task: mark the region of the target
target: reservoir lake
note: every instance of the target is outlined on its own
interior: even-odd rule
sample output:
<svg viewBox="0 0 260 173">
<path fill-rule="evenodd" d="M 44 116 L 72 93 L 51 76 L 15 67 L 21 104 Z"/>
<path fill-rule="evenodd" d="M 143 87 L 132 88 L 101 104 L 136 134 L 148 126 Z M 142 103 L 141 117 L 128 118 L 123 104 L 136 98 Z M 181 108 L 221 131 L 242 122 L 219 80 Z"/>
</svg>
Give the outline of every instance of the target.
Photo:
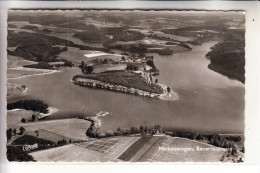
<svg viewBox="0 0 260 173">
<path fill-rule="evenodd" d="M 210 51 L 210 47 L 214 46 L 218 42 L 209 42 L 198 46 L 191 46 L 193 50 L 191 51 L 179 53 L 168 56 L 161 56 L 153 53 L 155 66 L 159 69 L 160 75 L 156 77 L 160 83 L 168 85 L 177 93 L 178 97 L 175 101 L 168 101 L 131 95 L 104 90 L 83 87 L 73 84 L 71 80 L 74 75 L 81 74 L 81 70 L 77 67 L 70 68 L 68 67 L 60 68 L 60 72 L 44 75 L 40 75 L 25 77 L 17 79 L 9 79 L 8 82 L 26 85 L 28 92 L 26 98 L 43 100 L 52 107 L 59 109 L 57 113 L 53 114 L 49 119 L 53 119 L 68 118 L 80 116 L 94 116 L 101 111 L 110 112 L 106 116 L 100 117 L 102 123 L 100 131 L 115 130 L 119 127 L 123 129 L 143 125 L 152 126 L 156 123 L 161 125 L 163 129 L 187 129 L 206 132 L 235 133 L 244 133 L 244 102 L 245 89 L 244 84 L 236 80 L 232 80 L 207 68 L 210 61 L 204 56 Z"/>
</svg>

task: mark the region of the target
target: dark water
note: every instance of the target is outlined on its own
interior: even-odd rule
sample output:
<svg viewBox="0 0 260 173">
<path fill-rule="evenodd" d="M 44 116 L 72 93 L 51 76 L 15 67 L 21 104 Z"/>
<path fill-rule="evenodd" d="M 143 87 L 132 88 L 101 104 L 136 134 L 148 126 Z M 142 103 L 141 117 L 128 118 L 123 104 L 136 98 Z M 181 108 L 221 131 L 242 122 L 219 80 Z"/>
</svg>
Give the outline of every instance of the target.
<svg viewBox="0 0 260 173">
<path fill-rule="evenodd" d="M 237 81 L 228 79 L 228 78 L 212 71 L 207 68 L 209 62 L 204 56 L 216 42 L 210 42 L 202 45 L 193 47 L 193 51 L 175 54 L 170 56 L 161 56 L 155 55 L 155 65 L 160 69 L 160 75 L 158 76 L 159 82 L 169 85 L 178 93 L 179 99 L 175 101 L 167 101 L 107 91 L 82 87 L 75 85 L 70 81 L 75 74 L 81 74 L 80 69 L 76 68 L 63 68 L 61 72 L 46 75 L 27 77 L 19 79 L 11 80 L 9 82 L 24 84 L 28 87 L 28 97 L 43 100 L 53 107 L 61 110 L 50 118 L 58 118 L 71 117 L 81 115 L 93 115 L 101 111 L 106 111 L 111 113 L 101 118 L 102 124 L 101 130 L 116 129 L 119 127 L 124 128 L 144 124 L 151 126 L 157 123 L 161 124 L 163 128 L 181 128 L 202 131 L 238 133 L 243 133 L 244 127 L 244 85 Z"/>
</svg>

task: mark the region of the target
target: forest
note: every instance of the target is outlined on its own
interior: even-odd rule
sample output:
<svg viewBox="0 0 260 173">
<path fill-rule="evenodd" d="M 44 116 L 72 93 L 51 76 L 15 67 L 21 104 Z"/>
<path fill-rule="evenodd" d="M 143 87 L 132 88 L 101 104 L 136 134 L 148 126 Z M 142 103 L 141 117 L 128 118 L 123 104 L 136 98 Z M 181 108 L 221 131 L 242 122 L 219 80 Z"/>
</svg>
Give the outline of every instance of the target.
<svg viewBox="0 0 260 173">
<path fill-rule="evenodd" d="M 244 51 L 245 46 L 244 31 L 240 30 L 236 30 L 234 31 L 230 31 L 225 34 L 225 40 L 221 42 L 220 42 L 211 48 L 211 50 L 206 56 L 211 62 L 208 66 L 208 68 L 212 70 L 222 74 L 232 79 L 236 79 L 242 82 L 243 83 L 245 83 L 245 49 Z"/>
<path fill-rule="evenodd" d="M 10 51 L 9 54 L 10 55 L 21 57 L 28 60 L 40 62 L 40 61 L 51 62 L 56 61 L 56 59 L 57 55 L 66 50 L 66 47 L 63 48 L 59 47 L 55 47 L 50 44 L 46 43 L 39 43 L 41 44 L 26 45 L 18 46 L 14 51 Z"/>
<path fill-rule="evenodd" d="M 7 108 L 8 110 L 17 109 L 23 109 L 30 110 L 42 113 L 48 113 L 48 109 L 49 105 L 44 102 L 40 100 L 21 100 L 13 103 L 9 103 L 7 104 Z"/>
</svg>

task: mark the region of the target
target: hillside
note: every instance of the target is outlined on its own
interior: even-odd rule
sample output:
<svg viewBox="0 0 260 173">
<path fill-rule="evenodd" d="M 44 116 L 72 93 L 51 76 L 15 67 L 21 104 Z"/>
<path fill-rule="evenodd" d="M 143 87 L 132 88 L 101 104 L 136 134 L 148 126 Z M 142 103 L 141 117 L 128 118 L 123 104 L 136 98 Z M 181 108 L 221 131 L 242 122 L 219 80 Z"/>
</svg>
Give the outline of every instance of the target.
<svg viewBox="0 0 260 173">
<path fill-rule="evenodd" d="M 156 162 L 220 162 L 220 160 L 225 153 L 224 151 L 213 151 L 219 149 L 211 145 L 183 138 L 176 138 L 164 136 L 130 136 L 128 137 L 115 137 L 99 139 L 81 143 L 76 144 L 72 144 L 65 146 L 42 151 L 34 152 L 30 154 L 35 160 L 40 161 L 84 161 L 91 162 L 102 161 L 100 162 L 111 161 L 115 162 L 119 161 L 142 162 L 149 162 L 147 161 Z M 168 151 L 162 148 L 179 148 L 184 151 Z M 207 147 L 211 151 L 198 151 L 198 148 L 206 150 Z"/>
</svg>

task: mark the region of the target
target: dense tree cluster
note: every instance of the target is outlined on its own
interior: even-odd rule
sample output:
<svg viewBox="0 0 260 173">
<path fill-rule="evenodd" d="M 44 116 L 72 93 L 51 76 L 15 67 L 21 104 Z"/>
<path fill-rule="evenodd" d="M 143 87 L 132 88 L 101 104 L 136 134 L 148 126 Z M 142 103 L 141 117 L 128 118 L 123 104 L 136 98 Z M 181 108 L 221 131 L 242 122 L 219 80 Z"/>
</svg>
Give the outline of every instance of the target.
<svg viewBox="0 0 260 173">
<path fill-rule="evenodd" d="M 153 48 L 149 49 L 149 52 L 152 53 L 158 53 L 160 55 L 172 55 L 173 54 L 173 50 L 169 48 L 157 49 L 151 49 Z"/>
<path fill-rule="evenodd" d="M 154 64 L 153 60 L 150 59 L 146 61 L 146 64 L 150 66 L 151 66 L 151 67 L 156 69 L 155 65 Z"/>
<path fill-rule="evenodd" d="M 7 141 L 8 139 L 9 141 L 12 137 L 12 132 L 13 134 L 12 129 L 10 129 L 6 130 Z"/>
<path fill-rule="evenodd" d="M 15 145 L 32 145 L 36 143 L 40 146 L 41 145 L 47 146 L 50 145 L 54 145 L 55 143 L 49 140 L 43 139 L 37 137 L 26 135 L 24 135 L 14 140 L 12 144 Z"/>
<path fill-rule="evenodd" d="M 36 64 L 24 65 L 24 67 L 29 68 L 34 68 L 43 69 L 47 69 L 54 70 L 55 69 L 53 65 L 51 65 L 47 62 L 40 62 Z"/>
<path fill-rule="evenodd" d="M 79 67 L 80 67 L 82 72 L 88 74 L 92 73 L 94 69 L 93 66 L 84 65 L 84 64 L 83 60 L 81 64 Z"/>
<path fill-rule="evenodd" d="M 244 41 L 231 40 L 229 41 L 222 42 L 217 44 L 211 48 L 212 50 L 208 53 L 207 53 L 206 57 L 210 59 L 211 62 L 208 67 L 213 70 L 218 72 L 231 78 L 236 79 L 242 82 L 243 84 L 245 81 L 245 75 L 244 77 L 245 71 L 245 56 L 244 45 L 245 47 Z"/>
<path fill-rule="evenodd" d="M 136 31 L 128 31 L 126 32 L 122 32 L 122 34 L 118 36 L 118 40 L 121 41 L 126 41 L 124 42 L 130 41 L 134 41 L 143 39 L 145 36 L 145 35 L 140 32 Z"/>
<path fill-rule="evenodd" d="M 34 158 L 26 152 L 24 151 L 23 150 L 21 147 L 13 146 L 7 146 L 7 159 L 10 161 L 16 161 L 20 162 L 25 161 L 34 161 Z"/>
<path fill-rule="evenodd" d="M 43 69 L 47 69 L 54 70 L 62 66 L 73 67 L 74 65 L 71 61 L 65 60 L 60 60 L 61 63 L 63 62 L 64 64 L 60 64 L 54 65 L 49 64 L 49 62 L 45 62 L 43 61 L 39 62 L 36 64 L 24 65 L 24 67 L 29 68 L 34 68 Z M 54 60 L 57 61 L 59 60 Z"/>
<path fill-rule="evenodd" d="M 127 66 L 126 70 L 137 71 L 138 70 L 138 66 L 133 64 L 128 63 Z"/>
<path fill-rule="evenodd" d="M 59 140 L 57 143 L 58 146 L 65 145 L 68 143 L 65 139 L 61 139 L 63 140 Z M 71 139 L 70 142 L 71 144 Z"/>
<path fill-rule="evenodd" d="M 122 44 L 110 44 L 106 46 L 107 48 L 112 49 L 116 49 L 127 52 L 136 53 L 141 54 L 148 53 L 148 48 L 147 50 L 148 46 L 144 44 L 139 43 L 141 44 L 126 44 L 128 45 Z"/>
<path fill-rule="evenodd" d="M 42 43 L 38 44 L 30 45 L 25 45 L 19 46 L 13 51 L 9 53 L 10 55 L 22 57 L 25 59 L 26 59 L 39 62 L 40 61 L 50 62 L 55 60 L 58 54 L 62 53 L 61 52 L 66 50 L 66 48 L 54 47 L 50 44 L 46 43 Z"/>
<path fill-rule="evenodd" d="M 20 127 L 19 129 L 19 133 L 17 133 L 17 129 L 15 127 L 14 129 L 10 128 L 6 130 L 7 140 L 10 140 L 11 139 L 13 135 L 18 135 L 16 134 L 20 135 L 24 135 L 23 134 L 25 130 L 24 127 Z"/>
<path fill-rule="evenodd" d="M 33 145 L 37 144 L 37 148 L 32 149 L 35 151 L 36 150 L 40 150 L 54 147 L 57 145 L 52 141 L 40 138 L 33 136 L 28 135 L 24 135 L 16 139 L 12 142 L 12 145 Z"/>
<path fill-rule="evenodd" d="M 139 74 L 134 73 L 130 72 L 116 72 L 112 71 L 114 72 L 107 72 L 105 73 L 93 74 L 77 75 L 73 77 L 73 81 L 74 80 L 77 78 L 84 78 L 96 80 L 112 84 L 124 86 L 128 88 L 132 88 L 139 89 L 143 91 L 147 91 L 147 92 L 160 94 L 164 91 L 163 90 L 159 85 L 152 83 L 150 84 Z"/>
<path fill-rule="evenodd" d="M 24 118 L 21 119 L 22 124 L 23 123 L 30 122 L 34 122 L 39 119 L 38 118 L 34 113 L 31 117 L 31 118 L 26 119 Z"/>
<path fill-rule="evenodd" d="M 30 110 L 43 113 L 48 113 L 48 108 L 49 106 L 44 102 L 40 100 L 21 100 L 13 103 L 9 103 L 7 104 L 7 108 L 8 110 L 17 109 L 23 109 Z"/>
<path fill-rule="evenodd" d="M 23 127 L 20 127 L 19 130 L 19 135 L 23 135 L 23 134 L 25 130 Z"/>
</svg>

